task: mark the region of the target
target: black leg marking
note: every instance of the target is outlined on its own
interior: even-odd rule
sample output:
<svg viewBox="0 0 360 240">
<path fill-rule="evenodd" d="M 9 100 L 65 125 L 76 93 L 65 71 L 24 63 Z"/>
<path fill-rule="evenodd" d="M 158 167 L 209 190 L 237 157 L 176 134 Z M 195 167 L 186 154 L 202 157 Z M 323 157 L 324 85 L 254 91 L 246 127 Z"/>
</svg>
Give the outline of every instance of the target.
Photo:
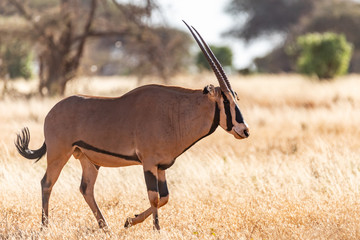
<svg viewBox="0 0 360 240">
<path fill-rule="evenodd" d="M 156 215 L 154 221 L 154 231 L 155 229 L 159 231 L 160 229 L 158 215 Z"/>
<path fill-rule="evenodd" d="M 158 192 L 158 186 L 157 181 L 158 181 L 156 176 L 150 171 L 145 171 L 144 173 L 146 185 L 147 186 L 147 190 L 150 191 Z"/>
<path fill-rule="evenodd" d="M 80 187 L 80 192 L 84 195 L 86 192 L 87 187 L 87 183 L 82 179 Z"/>
<path fill-rule="evenodd" d="M 167 182 L 165 181 L 158 181 L 158 186 L 160 198 L 168 196 L 169 194 L 167 186 Z"/>
</svg>

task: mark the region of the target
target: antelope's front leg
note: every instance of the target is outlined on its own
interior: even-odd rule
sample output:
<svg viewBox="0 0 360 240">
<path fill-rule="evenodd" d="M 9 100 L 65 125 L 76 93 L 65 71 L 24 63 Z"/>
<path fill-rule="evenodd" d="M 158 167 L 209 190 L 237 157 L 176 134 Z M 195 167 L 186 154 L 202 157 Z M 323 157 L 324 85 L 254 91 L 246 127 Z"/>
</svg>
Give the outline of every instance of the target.
<svg viewBox="0 0 360 240">
<path fill-rule="evenodd" d="M 157 208 L 159 208 L 163 206 L 168 202 L 169 198 L 169 194 L 166 181 L 165 170 L 162 170 L 158 169 L 157 174 L 157 189 L 159 193 L 160 197 L 160 199 L 158 203 Z M 149 216 L 153 213 L 153 208 L 152 206 L 140 214 L 135 215 L 135 218 L 128 218 L 125 223 L 124 227 L 127 228 L 142 222 Z M 148 193 L 149 193 L 149 189 L 148 184 L 146 179 L 150 179 L 149 180 L 154 177 L 148 177 L 151 176 L 151 175 L 145 171 L 144 174 L 145 174 L 145 178 L 148 189 Z M 155 222 L 155 217 L 154 220 L 154 226 L 156 229 Z M 158 219 L 157 221 L 157 225 L 159 226 Z M 150 196 L 149 194 L 149 198 L 150 200 Z"/>
<path fill-rule="evenodd" d="M 151 206 L 150 208 L 153 216 L 153 221 L 154 229 L 160 230 L 160 228 L 158 218 L 158 207 L 159 199 L 158 188 L 157 167 L 154 167 L 153 169 L 147 170 L 144 169 L 145 180 L 148 194 L 148 196 Z"/>
</svg>

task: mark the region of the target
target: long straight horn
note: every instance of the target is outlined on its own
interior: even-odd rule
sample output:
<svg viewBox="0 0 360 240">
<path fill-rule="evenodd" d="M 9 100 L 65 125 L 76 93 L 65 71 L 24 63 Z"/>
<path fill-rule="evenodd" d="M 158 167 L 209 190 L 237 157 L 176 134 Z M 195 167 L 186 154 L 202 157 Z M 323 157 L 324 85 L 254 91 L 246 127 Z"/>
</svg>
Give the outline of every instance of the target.
<svg viewBox="0 0 360 240">
<path fill-rule="evenodd" d="M 208 45 L 204 40 L 197 30 L 192 26 L 192 27 L 197 34 L 200 38 L 202 42 L 210 56 L 212 60 L 215 64 L 221 75 L 223 80 L 224 80 L 228 88 L 234 96 L 234 94 L 231 85 L 220 62 L 218 60 L 215 55 L 212 51 Z"/>
<path fill-rule="evenodd" d="M 183 21 L 190 31 L 192 35 L 196 41 L 203 53 L 211 67 L 217 78 L 221 89 L 223 91 L 228 92 L 230 91 L 220 72 L 218 68 L 215 64 L 213 60 L 209 55 L 209 54 L 205 49 L 203 45 L 199 40 L 196 35 L 193 31 L 191 27 L 183 20 Z M 202 40 L 205 46 L 206 47 L 208 48 L 207 44 Z M 202 39 L 198 32 L 197 32 L 195 28 L 193 28 L 197 33 L 200 37 Z"/>
</svg>

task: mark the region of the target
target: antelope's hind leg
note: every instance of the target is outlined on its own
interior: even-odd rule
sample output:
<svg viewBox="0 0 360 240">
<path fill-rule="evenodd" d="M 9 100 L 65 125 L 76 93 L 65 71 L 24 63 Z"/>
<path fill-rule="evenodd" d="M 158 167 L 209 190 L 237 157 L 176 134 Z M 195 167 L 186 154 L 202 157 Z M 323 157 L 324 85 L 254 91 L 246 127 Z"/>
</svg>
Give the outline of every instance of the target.
<svg viewBox="0 0 360 240">
<path fill-rule="evenodd" d="M 49 201 L 52 189 L 58 178 L 62 169 L 70 157 L 70 155 L 56 154 L 52 154 L 51 150 L 48 150 L 47 161 L 47 167 L 46 172 L 44 176 L 41 181 L 42 195 L 42 226 L 47 227 L 48 225 L 48 217 Z"/>
<path fill-rule="evenodd" d="M 135 215 L 135 218 L 127 218 L 124 227 L 127 228 L 142 222 L 153 213 L 154 221 L 154 228 L 158 230 L 160 229 L 158 220 L 158 216 L 157 209 L 163 206 L 168 202 L 169 198 L 169 194 L 166 181 L 165 170 L 158 169 L 156 175 L 151 171 L 144 171 L 145 179 L 147 187 L 149 199 L 150 201 L 151 207 L 146 210 L 140 214 Z M 160 194 L 160 201 L 158 198 Z"/>
<path fill-rule="evenodd" d="M 76 149 L 74 153 L 74 157 L 80 160 L 81 165 L 83 170 L 80 188 L 80 191 L 93 213 L 97 221 L 100 228 L 108 227 L 106 221 L 101 212 L 98 206 L 94 197 L 94 185 L 96 181 L 98 173 L 99 168 L 94 165 L 94 164 L 90 162 L 86 155 L 82 153 L 79 149 Z"/>
</svg>

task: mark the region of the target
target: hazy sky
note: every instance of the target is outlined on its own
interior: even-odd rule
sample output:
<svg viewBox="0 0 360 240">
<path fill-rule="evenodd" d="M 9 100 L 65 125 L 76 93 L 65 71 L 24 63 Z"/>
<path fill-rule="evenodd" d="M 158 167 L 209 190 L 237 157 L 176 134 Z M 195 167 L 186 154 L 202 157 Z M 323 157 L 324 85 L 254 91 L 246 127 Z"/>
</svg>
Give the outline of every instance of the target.
<svg viewBox="0 0 360 240">
<path fill-rule="evenodd" d="M 161 7 L 166 19 L 170 25 L 181 29 L 185 31 L 188 31 L 182 20 L 184 20 L 195 27 L 209 44 L 214 44 L 218 45 L 223 44 L 228 45 L 232 48 L 234 55 L 234 65 L 237 67 L 245 67 L 250 63 L 252 58 L 263 55 L 269 51 L 270 47 L 274 45 L 278 40 L 273 38 L 265 39 L 254 42 L 250 44 L 244 44 L 238 39 L 227 37 L 223 37 L 222 33 L 227 30 L 233 25 L 231 16 L 225 12 L 225 8 L 229 4 L 230 0 L 157 0 Z"/>
</svg>

